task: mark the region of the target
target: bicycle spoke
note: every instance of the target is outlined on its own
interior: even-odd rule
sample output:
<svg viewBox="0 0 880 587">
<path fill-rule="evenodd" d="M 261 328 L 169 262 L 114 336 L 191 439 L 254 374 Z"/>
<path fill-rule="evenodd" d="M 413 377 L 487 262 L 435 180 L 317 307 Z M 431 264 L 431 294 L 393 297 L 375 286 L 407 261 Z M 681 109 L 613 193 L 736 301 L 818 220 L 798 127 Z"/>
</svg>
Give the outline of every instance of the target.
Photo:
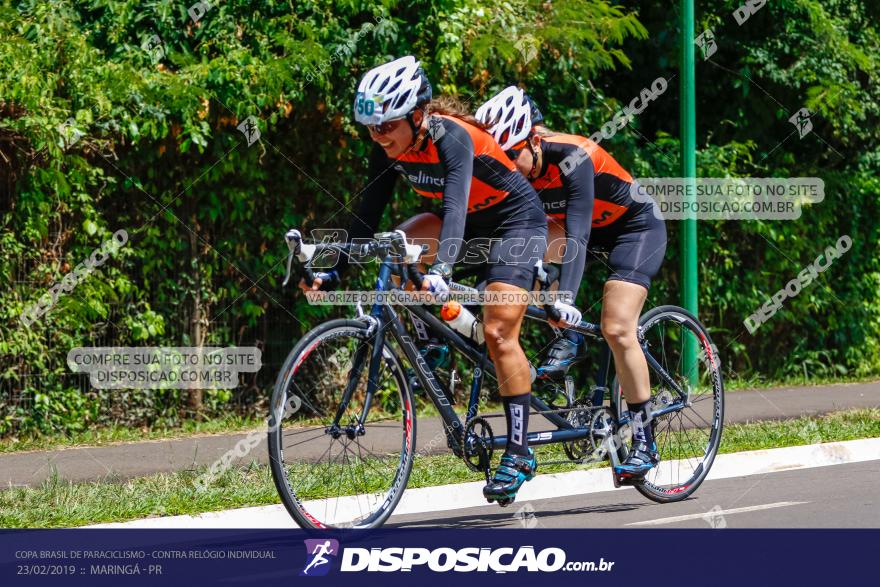
<svg viewBox="0 0 880 587">
<path fill-rule="evenodd" d="M 283 433 L 281 434 L 285 437 L 297 435 L 309 432 L 313 432 L 317 430 L 323 431 L 325 427 L 314 427 L 312 428 L 308 428 L 300 430 L 296 430 Z"/>
<path fill-rule="evenodd" d="M 294 447 L 316 439 L 319 438 L 325 434 L 322 431 L 321 433 L 315 436 L 305 440 L 302 440 L 291 445 L 287 445 L 283 447 L 286 451 Z"/>
<path fill-rule="evenodd" d="M 355 491 L 354 494 L 355 495 L 354 500 L 356 502 L 360 516 L 358 519 L 361 520 L 365 518 L 361 505 L 361 500 L 357 497 L 359 493 L 367 493 Z M 354 471 L 347 467 L 346 468 L 348 474 L 352 481 L 353 485 L 357 485 L 357 479 L 355 478 Z M 349 453 L 353 455 L 349 448 L 348 444 L 343 444 L 343 449 L 346 454 L 345 462 L 347 463 L 349 459 L 348 457 Z M 362 482 L 361 486 L 365 489 L 367 488 Z"/>
</svg>

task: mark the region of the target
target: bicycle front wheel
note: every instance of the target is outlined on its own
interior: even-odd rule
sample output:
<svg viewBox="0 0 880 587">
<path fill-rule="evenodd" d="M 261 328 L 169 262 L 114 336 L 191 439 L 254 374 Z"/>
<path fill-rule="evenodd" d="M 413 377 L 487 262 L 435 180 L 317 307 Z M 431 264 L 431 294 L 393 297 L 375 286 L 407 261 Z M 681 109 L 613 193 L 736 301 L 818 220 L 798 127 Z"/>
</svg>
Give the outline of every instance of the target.
<svg viewBox="0 0 880 587">
<path fill-rule="evenodd" d="M 270 466 L 279 495 L 291 516 L 302 528 L 375 528 L 386 522 L 399 501 L 411 472 L 415 447 L 415 419 L 413 397 L 399 358 L 390 346 L 383 344 L 374 395 L 369 400 L 368 417 L 361 428 L 358 423 L 368 403 L 366 395 L 373 340 L 365 323 L 357 320 L 333 320 L 317 327 L 304 336 L 289 355 L 277 379 L 272 400 L 269 437 Z M 349 400 L 342 406 L 344 395 Z"/>
<path fill-rule="evenodd" d="M 722 372 L 716 348 L 702 324 L 690 312 L 675 306 L 660 306 L 642 315 L 639 323 L 647 343 L 649 352 L 666 374 L 686 393 L 687 401 L 678 409 L 655 418 L 653 422 L 653 434 L 661 460 L 660 464 L 646 475 L 644 482 L 635 486 L 638 491 L 653 501 L 665 503 L 683 500 L 695 492 L 709 472 L 720 444 L 723 424 L 724 400 Z M 652 411 L 661 410 L 681 401 L 671 385 L 661 377 L 655 369 L 650 369 Z M 694 363 L 687 359 L 685 348 L 695 348 L 699 354 Z M 613 388 L 617 394 L 623 393 L 616 379 Z"/>
</svg>

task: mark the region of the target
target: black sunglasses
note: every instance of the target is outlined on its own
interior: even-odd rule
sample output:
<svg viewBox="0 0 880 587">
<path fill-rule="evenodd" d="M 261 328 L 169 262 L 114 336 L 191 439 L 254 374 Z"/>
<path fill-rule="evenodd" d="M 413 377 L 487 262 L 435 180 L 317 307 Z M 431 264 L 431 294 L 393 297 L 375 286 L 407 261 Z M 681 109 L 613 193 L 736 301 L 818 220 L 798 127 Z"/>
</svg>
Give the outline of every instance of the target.
<svg viewBox="0 0 880 587">
<path fill-rule="evenodd" d="M 531 147 L 529 139 L 525 139 L 513 147 L 509 148 L 505 152 L 509 159 L 516 160 L 519 156 L 522 151 L 527 147 L 528 147 L 534 155 L 534 151 Z"/>
<path fill-rule="evenodd" d="M 523 149 L 524 148 L 514 149 L 512 148 L 507 150 L 506 149 L 505 153 L 510 160 L 516 160 L 519 156 Z"/>
<path fill-rule="evenodd" d="M 405 119 L 401 118 L 386 121 L 377 125 L 367 125 L 372 132 L 376 134 L 386 134 L 395 128 L 398 122 Z"/>
</svg>

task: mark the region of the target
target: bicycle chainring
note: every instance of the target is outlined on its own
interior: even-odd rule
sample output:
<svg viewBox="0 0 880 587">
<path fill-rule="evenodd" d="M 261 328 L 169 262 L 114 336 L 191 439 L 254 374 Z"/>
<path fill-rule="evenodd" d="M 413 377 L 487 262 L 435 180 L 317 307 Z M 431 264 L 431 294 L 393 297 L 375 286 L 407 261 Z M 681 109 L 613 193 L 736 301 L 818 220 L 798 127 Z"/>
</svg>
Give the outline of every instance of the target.
<svg viewBox="0 0 880 587">
<path fill-rule="evenodd" d="M 589 427 L 593 414 L 592 403 L 588 398 L 582 398 L 575 401 L 571 407 L 573 410 L 567 413 L 566 420 L 573 426 L 577 428 Z M 591 436 L 584 438 L 584 439 L 561 443 L 567 456 L 570 460 L 580 462 L 589 457 L 595 450 L 595 445 Z"/>
<path fill-rule="evenodd" d="M 487 473 L 492 462 L 494 438 L 493 432 L 487 420 L 481 417 L 475 417 L 469 421 L 465 427 L 463 447 L 463 456 L 466 466 L 473 471 Z"/>
</svg>

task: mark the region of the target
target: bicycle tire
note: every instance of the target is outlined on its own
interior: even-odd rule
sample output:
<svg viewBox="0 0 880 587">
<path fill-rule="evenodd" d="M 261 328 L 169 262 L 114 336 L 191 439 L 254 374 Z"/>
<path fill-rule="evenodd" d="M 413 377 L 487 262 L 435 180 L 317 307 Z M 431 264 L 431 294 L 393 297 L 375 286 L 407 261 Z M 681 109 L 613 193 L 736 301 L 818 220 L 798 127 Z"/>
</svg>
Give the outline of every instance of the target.
<svg viewBox="0 0 880 587">
<path fill-rule="evenodd" d="M 398 355 L 386 340 L 382 350 L 383 361 L 398 389 L 402 436 L 398 464 L 389 487 L 384 492 L 377 509 L 355 522 L 340 522 L 328 519 L 320 519 L 312 505 L 331 499 L 303 500 L 292 485 L 285 460 L 285 408 L 298 373 L 302 373 L 309 359 L 321 345 L 338 338 L 349 337 L 371 347 L 372 337 L 367 336 L 368 326 L 360 320 L 339 319 L 326 322 L 309 331 L 295 346 L 286 359 L 277 377 L 272 397 L 268 443 L 271 471 L 276 488 L 287 511 L 301 528 L 313 530 L 326 530 L 338 528 L 377 528 L 385 522 L 399 502 L 410 476 L 414 460 L 416 432 L 415 406 L 412 391 Z M 361 494 L 337 494 L 338 499 L 354 499 L 360 508 Z M 305 389 L 297 386 L 296 394 L 305 395 Z M 321 425 L 311 427 L 311 431 L 320 433 Z M 359 459 L 363 460 L 362 447 L 358 444 Z M 295 428 L 293 434 L 299 434 L 303 428 Z M 349 451 L 344 445 L 345 461 Z M 360 378 L 366 379 L 366 367 Z M 308 467 L 308 463 L 297 463 L 301 467 Z M 333 438 L 328 449 L 332 454 Z M 328 472 L 334 463 L 327 462 Z M 368 431 L 371 425 L 369 420 L 365 427 Z M 306 404 L 306 398 L 301 398 L 302 405 Z M 288 457 L 293 449 L 288 447 Z M 353 460 L 357 459 L 351 449 Z"/>
<path fill-rule="evenodd" d="M 705 328 L 696 316 L 684 309 L 673 305 L 664 305 L 652 309 L 641 316 L 639 322 L 650 345 L 656 346 L 657 336 L 649 332 L 664 322 L 673 322 L 684 327 L 695 336 L 700 352 L 697 365 L 702 364 L 708 368 L 705 374 L 697 374 L 697 393 L 707 382 L 711 387 L 712 404 L 709 421 L 692 406 L 711 397 L 704 393 L 688 407 L 664 417 L 665 427 L 654 421 L 654 434 L 661 456 L 661 464 L 647 475 L 644 482 L 635 485 L 636 490 L 649 499 L 659 503 L 668 503 L 684 500 L 695 492 L 708 475 L 720 445 L 723 428 L 724 406 L 724 389 L 722 372 L 716 348 Z M 655 385 L 655 375 L 652 369 L 652 401 L 662 404 L 663 385 Z M 622 416 L 624 402 L 619 381 L 615 375 L 612 389 L 617 394 L 619 407 L 618 420 Z M 673 473 L 672 467 L 691 466 L 693 470 L 691 475 L 683 480 L 678 472 Z M 663 364 L 667 357 L 665 347 L 658 360 L 670 375 L 681 380 L 681 374 L 672 372 Z M 671 422 L 676 416 L 682 426 L 676 432 Z M 705 434 L 705 447 L 698 446 L 703 434 Z M 699 425 L 708 424 L 706 433 Z M 703 454 L 690 456 L 687 451 Z M 661 339 L 666 335 L 660 334 Z"/>
</svg>

